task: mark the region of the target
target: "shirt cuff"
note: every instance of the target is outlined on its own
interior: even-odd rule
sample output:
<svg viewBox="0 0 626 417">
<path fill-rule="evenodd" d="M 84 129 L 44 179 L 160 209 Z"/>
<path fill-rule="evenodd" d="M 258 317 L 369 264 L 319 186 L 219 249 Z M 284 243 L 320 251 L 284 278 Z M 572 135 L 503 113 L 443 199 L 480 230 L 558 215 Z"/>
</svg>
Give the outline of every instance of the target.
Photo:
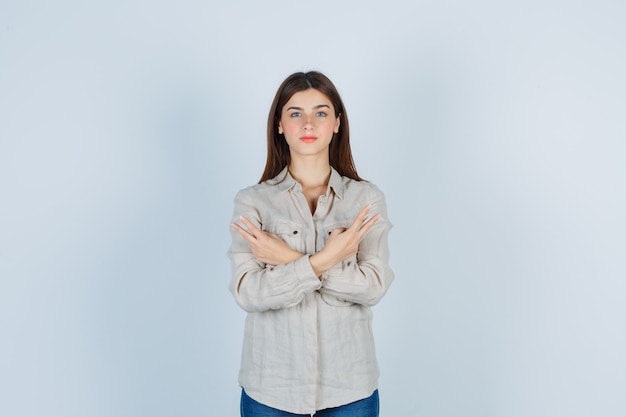
<svg viewBox="0 0 626 417">
<path fill-rule="evenodd" d="M 313 270 L 310 261 L 310 255 L 306 255 L 301 257 L 294 262 L 296 274 L 298 278 L 306 288 L 310 288 L 312 290 L 316 290 L 322 287 L 322 283 Z"/>
</svg>

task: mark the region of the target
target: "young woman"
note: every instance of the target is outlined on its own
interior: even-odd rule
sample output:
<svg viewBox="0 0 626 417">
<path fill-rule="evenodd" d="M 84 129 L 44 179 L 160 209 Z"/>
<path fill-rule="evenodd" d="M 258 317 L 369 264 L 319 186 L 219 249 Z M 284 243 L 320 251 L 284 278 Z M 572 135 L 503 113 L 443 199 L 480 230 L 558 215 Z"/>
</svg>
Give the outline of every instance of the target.
<svg viewBox="0 0 626 417">
<path fill-rule="evenodd" d="M 265 170 L 258 184 L 242 190 L 236 195 L 232 231 L 232 243 L 229 253 L 233 271 L 230 289 L 239 305 L 247 312 L 239 382 L 242 387 L 241 417 L 302 415 L 378 417 L 378 370 L 371 327 L 372 315 L 370 308 L 380 300 L 393 280 L 393 273 L 388 264 L 389 253 L 387 239 L 391 224 L 387 218 L 384 196 L 378 188 L 358 176 L 351 154 L 347 115 L 338 91 L 329 79 L 319 72 L 293 73 L 280 86 L 273 101 L 268 120 L 268 152 Z"/>
</svg>

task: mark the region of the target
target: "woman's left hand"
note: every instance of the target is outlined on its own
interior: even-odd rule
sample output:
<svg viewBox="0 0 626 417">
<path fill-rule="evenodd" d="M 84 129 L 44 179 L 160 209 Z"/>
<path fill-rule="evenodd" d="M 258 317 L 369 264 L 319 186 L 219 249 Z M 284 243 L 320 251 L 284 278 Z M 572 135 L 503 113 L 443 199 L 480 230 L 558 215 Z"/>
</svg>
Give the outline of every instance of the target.
<svg viewBox="0 0 626 417">
<path fill-rule="evenodd" d="M 248 242 L 252 253 L 257 260 L 266 264 L 273 265 L 278 265 L 287 264 L 300 258 L 303 254 L 294 250 L 285 242 L 275 234 L 263 231 L 250 222 L 247 218 L 240 216 L 240 219 L 248 230 L 233 222 L 232 227 Z"/>
</svg>

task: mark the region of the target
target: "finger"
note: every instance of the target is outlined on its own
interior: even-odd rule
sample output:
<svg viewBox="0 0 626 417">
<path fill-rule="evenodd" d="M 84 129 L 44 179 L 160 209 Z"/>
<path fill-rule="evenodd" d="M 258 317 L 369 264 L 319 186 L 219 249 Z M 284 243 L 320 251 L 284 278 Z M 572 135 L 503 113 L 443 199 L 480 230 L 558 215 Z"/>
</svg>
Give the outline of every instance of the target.
<svg viewBox="0 0 626 417">
<path fill-rule="evenodd" d="M 240 219 L 248 229 L 250 234 L 253 236 L 257 237 L 258 233 L 262 231 L 258 228 L 246 218 L 243 216 L 239 216 Z"/>
<path fill-rule="evenodd" d="M 331 230 L 330 235 L 330 236 L 334 236 L 342 233 L 346 231 L 348 229 L 344 227 L 339 227 L 341 228 L 336 228 Z"/>
<path fill-rule="evenodd" d="M 359 232 L 358 232 L 361 237 L 367 233 L 370 229 L 380 218 L 380 214 L 376 214 L 376 215 L 369 219 L 362 226 L 359 230 Z"/>
<path fill-rule="evenodd" d="M 361 226 L 367 214 L 371 208 L 371 205 L 368 204 L 359 212 L 351 226 L 352 229 L 358 230 Z"/>
<path fill-rule="evenodd" d="M 239 225 L 235 223 L 231 223 L 231 226 L 245 239 L 249 242 L 254 241 L 256 238 L 252 235 L 245 229 L 243 228 Z"/>
</svg>

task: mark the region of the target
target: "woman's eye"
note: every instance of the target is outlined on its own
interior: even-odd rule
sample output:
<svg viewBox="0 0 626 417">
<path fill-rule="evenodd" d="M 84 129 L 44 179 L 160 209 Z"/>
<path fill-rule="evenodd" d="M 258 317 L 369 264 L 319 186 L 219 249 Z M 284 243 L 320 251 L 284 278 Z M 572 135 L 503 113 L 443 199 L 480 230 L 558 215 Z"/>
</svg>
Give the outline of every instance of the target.
<svg viewBox="0 0 626 417">
<path fill-rule="evenodd" d="M 319 111 L 321 112 L 317 112 L 316 115 L 319 117 L 326 117 L 327 115 L 327 113 L 325 112 Z"/>
<path fill-rule="evenodd" d="M 292 113 L 291 112 L 290 117 L 300 117 L 301 115 L 301 113 L 297 112 L 293 112 L 295 113 Z"/>
</svg>

